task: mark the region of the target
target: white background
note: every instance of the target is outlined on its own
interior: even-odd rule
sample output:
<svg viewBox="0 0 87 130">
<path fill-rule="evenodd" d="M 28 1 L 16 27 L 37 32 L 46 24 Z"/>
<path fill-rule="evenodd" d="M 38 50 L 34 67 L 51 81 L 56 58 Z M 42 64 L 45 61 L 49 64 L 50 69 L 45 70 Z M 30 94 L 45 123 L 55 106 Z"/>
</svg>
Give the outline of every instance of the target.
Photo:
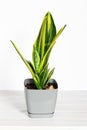
<svg viewBox="0 0 87 130">
<path fill-rule="evenodd" d="M 45 14 L 49 11 L 52 13 L 57 29 L 57 30 L 62 26 L 67 23 L 67 27 L 57 41 L 55 45 L 51 54 L 50 61 L 50 67 L 55 67 L 55 71 L 53 76 L 57 81 L 59 85 L 59 90 L 87 90 L 87 0 L 36 0 L 38 1 L 32 0 L 0 0 L 0 89 L 18 90 L 22 90 L 24 89 L 23 82 L 25 78 L 30 78 L 31 76 L 30 72 L 28 72 L 28 70 L 18 55 L 13 47 L 10 42 L 10 40 L 13 40 L 17 45 L 23 54 L 26 58 L 31 60 L 32 47 L 34 42 L 36 38 L 42 21 Z"/>
</svg>

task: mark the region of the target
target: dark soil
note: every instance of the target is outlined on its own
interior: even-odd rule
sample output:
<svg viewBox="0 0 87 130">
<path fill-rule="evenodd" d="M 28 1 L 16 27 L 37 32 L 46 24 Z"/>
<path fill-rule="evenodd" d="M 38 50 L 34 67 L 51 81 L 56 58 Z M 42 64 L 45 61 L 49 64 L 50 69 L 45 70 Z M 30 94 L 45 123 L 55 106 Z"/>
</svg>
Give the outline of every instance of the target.
<svg viewBox="0 0 87 130">
<path fill-rule="evenodd" d="M 47 86 L 43 88 L 43 90 L 50 89 L 57 89 L 57 88 L 56 84 L 50 83 L 49 82 Z M 25 86 L 27 89 L 37 89 L 37 87 L 32 83 L 29 84 L 28 82 Z"/>
<path fill-rule="evenodd" d="M 28 89 L 37 89 L 35 85 L 33 83 L 31 84 L 28 83 L 24 86 Z"/>
</svg>

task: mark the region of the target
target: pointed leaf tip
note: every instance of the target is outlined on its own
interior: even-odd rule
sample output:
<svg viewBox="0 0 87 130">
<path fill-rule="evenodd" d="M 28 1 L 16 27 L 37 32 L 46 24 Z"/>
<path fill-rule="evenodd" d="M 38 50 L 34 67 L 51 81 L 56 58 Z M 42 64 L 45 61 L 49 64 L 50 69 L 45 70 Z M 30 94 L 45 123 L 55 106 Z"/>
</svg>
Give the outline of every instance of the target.
<svg viewBox="0 0 87 130">
<path fill-rule="evenodd" d="M 64 26 L 64 29 L 67 25 L 66 23 Z"/>
</svg>

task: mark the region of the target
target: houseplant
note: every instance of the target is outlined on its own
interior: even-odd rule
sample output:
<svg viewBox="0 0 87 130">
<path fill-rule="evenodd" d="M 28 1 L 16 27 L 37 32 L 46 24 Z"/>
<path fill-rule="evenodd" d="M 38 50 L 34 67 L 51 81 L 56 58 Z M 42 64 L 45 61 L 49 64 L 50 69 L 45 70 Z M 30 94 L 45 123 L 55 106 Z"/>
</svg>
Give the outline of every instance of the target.
<svg viewBox="0 0 87 130">
<path fill-rule="evenodd" d="M 48 59 L 49 61 L 50 54 L 53 47 L 56 41 L 56 40 L 60 35 L 63 31 L 65 29 L 66 25 L 64 25 L 56 34 L 56 27 L 52 16 L 50 12 L 48 12 L 45 16 L 42 23 L 38 36 L 33 46 L 32 57 L 32 61 L 34 62 L 27 61 L 19 50 L 16 45 L 12 40 L 11 42 L 12 44 L 16 50 L 27 67 L 30 72 L 31 72 L 32 78 L 33 79 L 26 79 L 24 82 L 25 90 L 25 94 L 27 106 L 27 110 L 30 117 L 49 117 L 53 116 L 55 108 L 56 101 L 57 95 L 58 85 L 55 79 L 51 79 L 51 77 L 54 71 L 54 68 L 50 70 L 48 66 L 49 66 Z"/>
</svg>

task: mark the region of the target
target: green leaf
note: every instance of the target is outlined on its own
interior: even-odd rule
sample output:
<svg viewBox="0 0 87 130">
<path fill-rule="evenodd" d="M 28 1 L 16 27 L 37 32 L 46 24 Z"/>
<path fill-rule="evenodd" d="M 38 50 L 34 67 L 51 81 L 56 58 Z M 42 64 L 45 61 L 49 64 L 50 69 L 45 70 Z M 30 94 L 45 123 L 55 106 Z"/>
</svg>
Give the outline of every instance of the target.
<svg viewBox="0 0 87 130">
<path fill-rule="evenodd" d="M 36 86 L 38 89 L 42 89 L 42 88 L 40 84 L 40 80 L 37 74 L 35 74 L 33 78 Z"/>
<path fill-rule="evenodd" d="M 42 79 L 43 87 L 47 86 L 46 85 L 46 82 L 48 78 L 48 74 L 49 70 L 46 70 L 44 74 Z"/>
<path fill-rule="evenodd" d="M 38 73 L 39 69 L 40 61 L 40 57 L 37 50 L 35 44 L 33 47 L 33 52 L 32 57 L 35 69 L 35 72 Z"/>
<path fill-rule="evenodd" d="M 54 68 L 48 73 L 47 78 L 45 82 L 45 87 L 47 85 L 50 79 L 54 72 L 54 69 L 56 68 Z"/>
<path fill-rule="evenodd" d="M 48 76 L 48 80 L 49 80 L 54 72 L 55 68 L 54 68 L 49 72 Z"/>
<path fill-rule="evenodd" d="M 33 77 L 34 82 L 37 88 L 38 90 L 39 88 L 38 82 L 36 78 L 37 77 Z"/>
<path fill-rule="evenodd" d="M 42 59 L 44 55 L 44 50 L 45 52 L 44 48 L 45 50 L 45 40 L 46 28 L 46 20 L 44 18 L 43 26 L 42 27 L 42 31 L 40 32 L 42 32 L 40 37 L 41 41 L 41 59 Z"/>
<path fill-rule="evenodd" d="M 40 64 L 40 71 L 41 71 L 43 67 L 45 62 L 48 58 L 53 47 L 56 41 L 56 40 L 60 35 L 63 31 L 65 29 L 66 25 L 64 25 L 58 32 L 51 43 L 49 47 L 42 60 Z"/>
<path fill-rule="evenodd" d="M 13 41 L 11 41 L 12 44 L 19 55 L 29 70 L 31 73 L 33 77 L 34 75 L 34 73 L 31 67 L 23 56 Z"/>
<path fill-rule="evenodd" d="M 48 76 L 49 69 L 48 68 L 48 64 L 46 64 L 39 76 L 40 78 L 42 88 L 43 86 L 44 88 L 44 84 L 47 74 Z"/>
<path fill-rule="evenodd" d="M 30 66 L 32 69 L 35 74 L 35 69 L 33 65 L 30 61 L 27 61 Z"/>
<path fill-rule="evenodd" d="M 44 73 L 44 70 L 45 72 L 48 68 L 48 65 L 50 64 L 47 63 L 42 70 L 39 75 L 40 78 L 41 76 L 41 79 Z"/>
<path fill-rule="evenodd" d="M 55 36 L 56 34 L 56 27 L 52 16 L 50 12 L 48 12 L 45 17 L 46 19 L 46 32 L 45 36 L 46 34 L 45 47 L 45 53 L 47 51 L 50 45 L 50 44 Z"/>
<path fill-rule="evenodd" d="M 54 22 L 54 21 L 50 12 L 48 12 L 45 16 L 42 23 L 38 36 L 34 44 L 35 45 L 41 59 L 42 59 L 44 55 L 49 47 L 51 42 L 56 34 L 56 28 Z"/>
<path fill-rule="evenodd" d="M 36 45 L 36 48 L 40 57 L 41 60 L 44 54 L 45 45 L 45 41 L 46 27 L 46 20 L 44 18 L 42 25 L 37 39 L 34 45 L 35 47 Z"/>
</svg>

